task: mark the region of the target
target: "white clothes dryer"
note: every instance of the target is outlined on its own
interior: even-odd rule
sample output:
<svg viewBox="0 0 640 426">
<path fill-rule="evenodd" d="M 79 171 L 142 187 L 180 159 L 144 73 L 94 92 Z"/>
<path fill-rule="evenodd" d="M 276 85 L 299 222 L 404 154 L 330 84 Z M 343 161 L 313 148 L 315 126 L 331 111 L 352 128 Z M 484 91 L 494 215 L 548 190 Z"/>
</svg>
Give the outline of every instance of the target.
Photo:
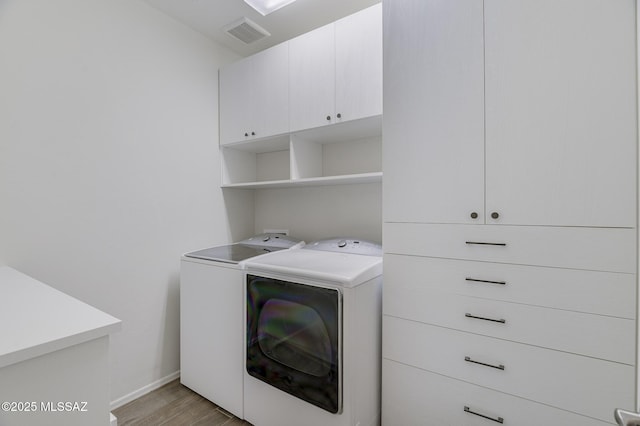
<svg viewBox="0 0 640 426">
<path fill-rule="evenodd" d="M 181 383 L 238 417 L 243 418 L 243 359 L 244 349 L 243 284 L 244 280 L 243 269 L 245 260 L 273 252 L 305 245 L 301 240 L 278 234 L 261 234 L 234 244 L 209 248 L 185 254 L 181 259 L 180 282 L 180 353 Z"/>
<path fill-rule="evenodd" d="M 382 246 L 357 239 L 336 238 L 312 243 L 299 250 L 268 254 L 246 262 L 246 333 L 244 388 L 244 415 L 247 420 L 257 426 L 365 426 L 378 425 L 380 421 L 381 322 Z"/>
</svg>

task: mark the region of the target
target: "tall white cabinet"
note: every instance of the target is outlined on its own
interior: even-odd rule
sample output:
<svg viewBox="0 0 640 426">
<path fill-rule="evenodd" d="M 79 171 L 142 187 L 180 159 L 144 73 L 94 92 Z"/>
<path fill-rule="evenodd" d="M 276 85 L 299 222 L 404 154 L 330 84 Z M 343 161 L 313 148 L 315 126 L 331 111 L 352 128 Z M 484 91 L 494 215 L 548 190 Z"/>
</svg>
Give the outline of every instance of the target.
<svg viewBox="0 0 640 426">
<path fill-rule="evenodd" d="M 383 424 L 424 425 L 546 424 L 579 425 L 612 424 L 615 407 L 636 408 L 637 192 L 637 114 L 635 1 L 631 0 L 484 0 L 385 0 L 384 5 L 384 81 L 383 154 L 384 250 Z"/>
<path fill-rule="evenodd" d="M 635 2 L 631 0 L 598 1 L 568 0 L 518 1 L 491 0 L 485 2 L 486 210 L 500 213 L 497 223 L 562 226 L 601 226 L 634 227 L 636 223 L 635 207 L 636 157 L 636 107 Z"/>
<path fill-rule="evenodd" d="M 445 2 L 423 1 L 391 1 L 384 5 L 384 137 L 384 216 L 386 221 L 449 223 L 462 223 L 483 220 L 484 216 L 484 102 L 483 98 L 484 86 L 482 2 L 471 0 Z M 472 212 L 479 214 L 476 219 L 469 218 Z"/>
<path fill-rule="evenodd" d="M 448 223 L 488 223 L 563 226 L 635 226 L 635 160 L 636 146 L 635 31 L 634 4 L 633 0 L 608 2 L 575 0 L 526 2 L 484 1 L 459 1 L 447 2 L 390 2 L 386 8 L 385 61 L 385 130 L 385 172 L 386 190 L 385 218 L 389 221 Z M 413 192 L 407 183 L 421 182 Z"/>
</svg>

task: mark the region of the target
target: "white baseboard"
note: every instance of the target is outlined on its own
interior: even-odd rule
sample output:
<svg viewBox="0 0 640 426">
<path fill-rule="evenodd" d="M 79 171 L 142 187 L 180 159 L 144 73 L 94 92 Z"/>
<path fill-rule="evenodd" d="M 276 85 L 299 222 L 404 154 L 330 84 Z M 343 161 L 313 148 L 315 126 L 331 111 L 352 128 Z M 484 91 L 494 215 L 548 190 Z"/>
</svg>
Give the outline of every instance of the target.
<svg viewBox="0 0 640 426">
<path fill-rule="evenodd" d="M 117 419 L 111 412 L 110 415 L 110 426 L 117 426 Z"/>
<path fill-rule="evenodd" d="M 126 395 L 111 402 L 111 410 L 115 410 L 115 409 L 124 405 L 152 391 L 157 389 L 166 384 L 180 377 L 180 372 L 179 370 L 145 386 Z"/>
</svg>

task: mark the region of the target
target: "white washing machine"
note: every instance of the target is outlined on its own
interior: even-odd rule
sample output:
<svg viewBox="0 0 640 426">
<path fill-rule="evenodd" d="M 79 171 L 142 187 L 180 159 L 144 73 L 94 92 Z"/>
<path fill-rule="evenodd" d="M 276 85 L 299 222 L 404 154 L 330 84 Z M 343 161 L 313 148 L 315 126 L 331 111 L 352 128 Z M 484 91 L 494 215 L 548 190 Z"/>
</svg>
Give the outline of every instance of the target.
<svg viewBox="0 0 640 426">
<path fill-rule="evenodd" d="M 269 253 L 305 245 L 300 240 L 279 234 L 261 234 L 234 244 L 210 248 L 185 254 L 181 259 L 180 284 L 180 351 L 181 383 L 235 415 L 243 419 L 243 362 L 244 346 L 243 329 L 244 281 L 243 268 L 245 260 Z"/>
<path fill-rule="evenodd" d="M 370 426 L 380 424 L 381 318 L 382 256 L 381 246 L 357 239 L 338 238 L 312 243 L 301 249 L 270 254 L 246 261 L 246 334 L 244 385 L 244 418 L 256 426 Z"/>
</svg>

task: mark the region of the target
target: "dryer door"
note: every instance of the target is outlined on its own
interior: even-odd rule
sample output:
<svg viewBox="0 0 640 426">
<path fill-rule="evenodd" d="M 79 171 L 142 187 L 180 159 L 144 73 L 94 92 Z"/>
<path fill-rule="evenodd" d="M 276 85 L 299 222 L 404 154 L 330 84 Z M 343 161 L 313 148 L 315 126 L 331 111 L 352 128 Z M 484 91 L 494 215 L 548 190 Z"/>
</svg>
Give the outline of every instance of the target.
<svg viewBox="0 0 640 426">
<path fill-rule="evenodd" d="M 314 286 L 247 274 L 247 345 L 246 368 L 250 375 L 292 395 L 333 413 L 341 412 L 341 325 L 342 295 L 338 289 Z"/>
</svg>

